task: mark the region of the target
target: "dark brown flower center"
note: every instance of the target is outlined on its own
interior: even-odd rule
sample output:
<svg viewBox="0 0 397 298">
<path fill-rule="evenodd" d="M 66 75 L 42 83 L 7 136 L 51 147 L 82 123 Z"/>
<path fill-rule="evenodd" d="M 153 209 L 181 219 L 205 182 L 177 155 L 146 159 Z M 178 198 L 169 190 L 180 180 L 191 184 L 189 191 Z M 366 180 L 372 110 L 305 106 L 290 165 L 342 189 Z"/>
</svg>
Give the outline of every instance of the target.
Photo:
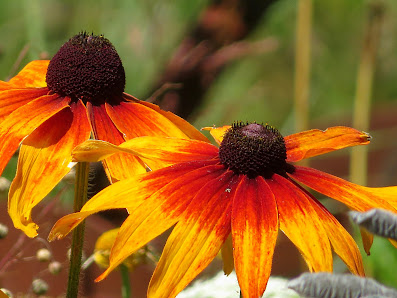
<svg viewBox="0 0 397 298">
<path fill-rule="evenodd" d="M 284 139 L 279 131 L 268 125 L 263 125 L 254 123 L 250 124 L 236 123 L 225 134 L 219 149 L 219 156 L 222 163 L 237 174 L 245 174 L 250 178 L 254 178 L 258 176 L 262 176 L 268 180 L 275 173 L 285 176 L 287 172 L 293 171 L 293 166 L 286 163 L 286 149 Z"/>
<path fill-rule="evenodd" d="M 105 100 L 109 100 L 113 96 L 122 95 L 125 85 L 125 72 L 120 58 L 112 44 L 107 39 L 102 36 L 98 36 L 90 35 L 84 32 L 73 37 L 61 47 L 50 62 L 48 68 L 46 78 L 47 85 L 50 90 L 63 96 L 68 96 L 74 99 L 81 99 L 84 101 L 90 101 L 94 103 Z"/>
</svg>

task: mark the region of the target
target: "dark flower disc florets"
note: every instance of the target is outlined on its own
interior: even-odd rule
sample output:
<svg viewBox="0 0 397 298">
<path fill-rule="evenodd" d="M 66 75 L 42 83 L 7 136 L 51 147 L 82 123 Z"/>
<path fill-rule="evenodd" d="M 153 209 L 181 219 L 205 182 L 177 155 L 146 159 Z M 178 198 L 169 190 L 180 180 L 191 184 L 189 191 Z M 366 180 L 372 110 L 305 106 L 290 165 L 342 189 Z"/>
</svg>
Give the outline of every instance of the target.
<svg viewBox="0 0 397 298">
<path fill-rule="evenodd" d="M 219 156 L 222 163 L 237 174 L 245 174 L 250 178 L 254 178 L 258 176 L 262 176 L 267 179 L 271 178 L 274 173 L 284 175 L 288 172 L 293 171 L 293 166 L 286 163 L 286 149 L 284 139 L 279 131 L 268 125 L 263 125 L 255 123 L 248 124 L 238 123 L 232 126 L 225 134 L 219 149 Z"/>
<path fill-rule="evenodd" d="M 81 99 L 95 103 L 101 99 L 106 101 L 115 95 L 118 96 L 123 93 L 125 85 L 125 72 L 120 58 L 112 44 L 105 37 L 91 35 L 84 32 L 73 37 L 63 45 L 50 62 L 48 68 L 46 78 L 47 85 L 50 90 L 63 96 L 68 96 L 74 99 Z"/>
</svg>

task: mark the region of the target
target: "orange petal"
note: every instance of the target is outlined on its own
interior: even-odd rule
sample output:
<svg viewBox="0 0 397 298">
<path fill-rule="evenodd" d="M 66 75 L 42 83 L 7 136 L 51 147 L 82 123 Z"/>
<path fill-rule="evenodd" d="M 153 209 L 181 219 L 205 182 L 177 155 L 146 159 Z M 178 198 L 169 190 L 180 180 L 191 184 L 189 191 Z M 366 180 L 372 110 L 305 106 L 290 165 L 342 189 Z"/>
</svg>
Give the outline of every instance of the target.
<svg viewBox="0 0 397 298">
<path fill-rule="evenodd" d="M 204 135 L 188 122 L 180 117 L 170 112 L 165 111 L 160 109 L 157 105 L 148 102 L 142 101 L 141 101 L 132 96 L 128 94 L 124 93 L 125 100 L 126 99 L 135 102 L 137 102 L 152 109 L 153 110 L 161 114 L 171 121 L 174 124 L 186 135 L 190 138 L 207 142 L 209 142 L 209 141 Z"/>
<path fill-rule="evenodd" d="M 163 167 L 178 163 L 196 160 L 214 159 L 218 153 L 218 148 L 209 143 L 196 140 L 146 136 L 132 139 L 123 143 L 118 146 L 105 142 L 101 141 L 90 140 L 77 147 L 73 152 L 74 159 L 78 161 L 99 161 L 115 153 L 126 152 L 137 156 L 145 160 L 152 170 L 157 169 L 161 166 Z M 151 162 L 147 161 L 148 158 Z"/>
<path fill-rule="evenodd" d="M 142 136 L 160 136 L 165 137 L 188 138 L 188 136 L 184 133 L 166 117 L 154 110 L 138 102 L 121 102 L 120 104 L 112 106 L 106 103 L 106 109 L 108 114 L 120 132 L 121 131 L 125 136 L 126 140 Z"/>
<path fill-rule="evenodd" d="M 365 276 L 361 255 L 356 243 L 349 233 L 345 229 L 338 221 L 322 204 L 309 194 L 307 194 L 310 202 L 316 211 L 322 222 L 334 251 L 344 262 L 352 273 L 362 276 Z"/>
<path fill-rule="evenodd" d="M 365 229 L 360 227 L 360 233 L 362 238 L 363 246 L 364 250 L 369 257 L 370 254 L 370 250 L 372 246 L 374 238 L 374 235 Z"/>
<path fill-rule="evenodd" d="M 223 137 L 227 130 L 231 128 L 231 126 L 223 126 L 218 128 L 214 127 L 205 127 L 201 129 L 204 130 L 209 130 L 212 136 L 217 143 L 219 145 L 220 145 L 223 139 Z"/>
<path fill-rule="evenodd" d="M 80 212 L 67 215 L 58 220 L 52 229 L 48 237 L 49 241 L 63 238 L 82 221 L 87 217 L 92 214 L 105 210 L 121 208 L 129 208 L 133 210 L 137 208 L 148 198 L 160 189 L 164 187 L 172 181 L 185 174 L 198 168 L 204 167 L 216 163 L 207 161 L 199 161 L 201 162 L 179 164 L 171 168 L 167 168 L 152 172 L 142 174 L 126 180 L 122 180 L 107 187 L 92 198 L 83 206 Z"/>
<path fill-rule="evenodd" d="M 40 97 L 21 107 L 13 112 L 1 123 L 0 132 L 0 150 L 1 154 L 0 159 L 0 174 L 3 172 L 4 168 L 18 147 L 22 140 L 32 132 L 45 121 L 69 105 L 70 98 L 59 97 L 59 96 L 55 94 L 53 95 L 47 95 Z"/>
<path fill-rule="evenodd" d="M 39 97 L 46 95 L 48 92 L 48 88 L 42 88 L 38 89 L 17 89 L 5 90 L 0 92 L 0 122 L 4 120 L 4 118 L 10 114 L 14 111 L 30 102 Z"/>
<path fill-rule="evenodd" d="M 49 60 L 36 60 L 27 64 L 16 76 L 12 78 L 9 82 L 12 85 L 16 88 L 26 88 L 31 87 L 36 88 L 45 87 L 47 86 L 46 81 L 46 74 L 49 62 Z"/>
<path fill-rule="evenodd" d="M 378 188 L 373 188 L 365 187 L 354 184 L 342 179 L 315 169 L 299 166 L 295 166 L 295 171 L 290 176 L 298 181 L 315 190 L 325 195 L 341 202 L 353 209 L 359 211 L 366 211 L 373 208 L 382 208 L 397 213 L 395 208 L 397 205 L 397 186 Z"/>
<path fill-rule="evenodd" d="M 225 274 L 227 276 L 231 274 L 234 268 L 233 248 L 233 246 L 231 234 L 230 233 L 226 240 L 221 249 L 221 253 L 223 262 L 223 270 Z"/>
<path fill-rule="evenodd" d="M 122 226 L 111 252 L 110 259 L 110 267 L 95 281 L 99 281 L 104 278 L 126 258 L 142 246 L 175 224 L 186 210 L 193 198 L 201 193 L 207 193 L 210 188 L 208 181 L 215 179 L 223 173 L 224 167 L 217 165 L 209 165 L 211 166 L 201 167 L 182 176 L 175 179 L 164 188 L 160 189 L 139 206 L 135 208 L 129 208 L 130 216 Z"/>
<path fill-rule="evenodd" d="M 185 213 L 185 218 L 178 222 L 166 243 L 161 257 L 150 282 L 147 296 L 152 298 L 157 297 L 174 297 L 188 285 L 216 256 L 226 239 L 230 233 L 230 229 L 232 198 L 235 189 L 236 179 L 225 178 L 211 181 L 204 191 L 198 193 Z M 230 189 L 230 192 L 225 190 Z"/>
<path fill-rule="evenodd" d="M 95 139 L 106 141 L 116 145 L 122 144 L 125 140 L 121 132 L 116 127 L 108 115 L 104 104 L 98 105 L 93 105 L 88 101 L 87 108 L 89 117 L 94 135 Z M 145 166 L 139 158 L 130 154 L 124 153 L 119 153 L 105 159 L 103 162 L 104 168 L 111 183 L 132 177 L 137 174 L 145 173 L 146 171 Z"/>
<path fill-rule="evenodd" d="M 332 272 L 332 255 L 330 243 L 328 236 L 325 230 L 321 219 L 305 194 L 303 190 L 299 188 L 284 177 L 274 174 L 272 179 L 266 180 L 270 187 L 276 199 L 279 214 L 280 228 L 284 233 L 294 244 L 298 248 L 305 260 L 308 266 L 310 271 L 327 271 Z"/>
<path fill-rule="evenodd" d="M 24 140 L 20 151 L 16 176 L 11 185 L 9 193 L 9 213 L 13 221 L 15 227 L 21 229 L 30 237 L 36 236 L 38 227 L 31 219 L 31 209 L 38 204 L 70 170 L 71 154 L 72 149 L 78 144 L 89 138 L 91 130 L 88 121 L 84 105 L 80 101 L 76 104 L 72 104 L 70 109 L 64 109 L 46 121 Z"/>
<path fill-rule="evenodd" d="M 338 126 L 329 128 L 324 131 L 316 129 L 306 131 L 291 135 L 284 138 L 287 151 L 287 162 L 296 162 L 303 159 L 308 158 L 352 146 L 361 145 L 365 145 L 369 143 L 370 136 L 368 134 L 349 127 Z"/>
<path fill-rule="evenodd" d="M 255 179 L 249 179 L 244 175 L 240 182 L 233 200 L 232 219 L 232 235 L 234 251 L 235 268 L 241 291 L 243 297 L 261 297 L 266 288 L 267 283 L 270 275 L 274 250 L 278 232 L 278 216 L 276 202 L 273 194 L 263 178 L 259 176 Z"/>
</svg>

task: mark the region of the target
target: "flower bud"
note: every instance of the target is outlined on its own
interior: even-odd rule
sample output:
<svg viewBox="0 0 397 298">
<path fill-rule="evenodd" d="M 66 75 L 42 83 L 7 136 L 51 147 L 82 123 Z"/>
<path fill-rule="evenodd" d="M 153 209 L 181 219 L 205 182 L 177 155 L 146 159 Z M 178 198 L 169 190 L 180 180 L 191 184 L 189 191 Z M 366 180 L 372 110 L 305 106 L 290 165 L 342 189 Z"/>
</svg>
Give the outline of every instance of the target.
<svg viewBox="0 0 397 298">
<path fill-rule="evenodd" d="M 6 296 L 7 294 L 7 296 L 12 298 L 13 296 L 12 292 L 9 290 L 4 288 L 0 288 L 0 292 L 4 293 Z"/>
<path fill-rule="evenodd" d="M 5 225 L 0 223 L 0 239 L 1 239 L 5 238 L 8 234 L 8 227 Z"/>
<path fill-rule="evenodd" d="M 51 258 L 52 257 L 51 253 L 48 249 L 42 248 L 43 249 L 39 249 L 36 253 L 36 258 L 41 262 L 48 262 Z"/>
<path fill-rule="evenodd" d="M 58 261 L 54 261 L 50 263 L 48 267 L 50 273 L 54 275 L 55 275 L 59 274 L 62 269 L 62 267 L 61 263 L 57 262 Z"/>
<path fill-rule="evenodd" d="M 43 280 L 39 279 L 34 279 L 32 283 L 32 289 L 34 294 L 38 295 L 42 295 L 46 294 L 49 288 L 48 284 Z"/>
</svg>

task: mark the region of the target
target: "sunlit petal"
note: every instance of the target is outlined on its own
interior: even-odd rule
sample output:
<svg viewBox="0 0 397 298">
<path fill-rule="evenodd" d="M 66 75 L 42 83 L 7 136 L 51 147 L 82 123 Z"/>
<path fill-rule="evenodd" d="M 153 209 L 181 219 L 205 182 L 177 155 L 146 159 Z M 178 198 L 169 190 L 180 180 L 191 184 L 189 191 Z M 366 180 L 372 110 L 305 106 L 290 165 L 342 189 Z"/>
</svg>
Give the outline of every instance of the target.
<svg viewBox="0 0 397 298">
<path fill-rule="evenodd" d="M 122 144 L 125 140 L 121 132 L 116 127 L 108 115 L 104 104 L 98 105 L 93 105 L 88 101 L 87 106 L 88 113 L 94 136 L 97 139 L 106 141 L 116 145 Z M 105 170 L 109 179 L 112 183 L 114 182 L 132 177 L 137 174 L 144 173 L 146 172 L 145 166 L 139 158 L 133 155 L 125 153 L 118 153 L 106 158 L 103 162 Z"/>
<path fill-rule="evenodd" d="M 188 122 L 180 117 L 170 112 L 160 109 L 157 105 L 147 102 L 139 100 L 132 96 L 124 93 L 124 97 L 129 100 L 140 103 L 141 104 L 150 108 L 155 111 L 164 116 L 168 119 L 174 124 L 187 136 L 192 139 L 200 140 L 202 141 L 209 142 L 209 140 L 193 126 Z"/>
<path fill-rule="evenodd" d="M 44 95 L 12 112 L 1 124 L 0 131 L 0 150 L 1 154 L 0 163 L 0 174 L 3 172 L 4 168 L 16 150 L 23 139 L 31 133 L 46 120 L 68 106 L 70 99 L 68 98 L 60 97 L 57 95 Z"/>
<path fill-rule="evenodd" d="M 37 226 L 31 219 L 31 209 L 38 204 L 70 170 L 68 166 L 71 161 L 71 151 L 78 144 L 89 138 L 90 134 L 90 129 L 84 105 L 80 102 L 76 104 L 72 104 L 70 109 L 64 109 L 46 121 L 29 136 L 24 141 L 20 151 L 16 176 L 11 185 L 9 193 L 9 202 L 8 206 L 10 215 L 16 228 L 23 230 L 28 237 L 33 237 L 37 235 Z"/>
<path fill-rule="evenodd" d="M 223 139 L 223 137 L 227 130 L 231 128 L 231 126 L 223 126 L 221 127 L 217 127 L 219 128 L 213 127 L 205 127 L 201 129 L 204 130 L 209 130 L 211 135 L 217 143 L 219 145 L 220 145 Z"/>
<path fill-rule="evenodd" d="M 354 184 L 342 179 L 315 169 L 300 166 L 296 166 L 294 172 L 290 174 L 291 177 L 311 188 L 325 195 L 341 202 L 353 209 L 359 211 L 366 211 L 373 208 L 381 208 L 396 212 L 397 186 L 378 188 L 373 188 L 365 187 Z"/>
<path fill-rule="evenodd" d="M 235 189 L 235 179 L 217 179 L 209 183 L 213 184 L 204 191 L 196 195 L 185 214 L 186 217 L 180 221 L 176 226 L 168 239 L 159 262 L 150 282 L 148 292 L 148 297 L 152 298 L 157 297 L 174 297 L 182 290 L 214 259 L 223 244 L 230 233 L 231 228 L 230 224 L 231 214 L 232 197 Z"/>
<path fill-rule="evenodd" d="M 153 166 L 152 170 L 156 169 L 157 165 L 160 161 L 163 167 L 182 162 L 193 160 L 202 160 L 215 158 L 218 153 L 218 148 L 209 143 L 195 140 L 180 139 L 161 137 L 152 137 L 148 136 L 135 138 L 125 142 L 117 146 L 106 142 L 94 140 L 90 140 L 77 147 L 73 152 L 74 159 L 78 161 L 99 161 L 113 154 L 123 152 L 134 154 L 139 157 L 144 159 L 147 164 L 152 165 L 146 159 L 152 160 Z"/>
<path fill-rule="evenodd" d="M 303 159 L 319 155 L 352 146 L 361 145 L 365 145 L 369 143 L 370 136 L 368 134 L 349 127 L 338 126 L 329 128 L 324 131 L 316 129 L 306 131 L 294 134 L 284 137 L 287 153 L 287 162 L 296 162 Z"/>
<path fill-rule="evenodd" d="M 259 176 L 255 179 L 250 179 L 243 175 L 233 200 L 232 219 L 232 235 L 234 251 L 235 268 L 241 291 L 243 297 L 250 298 L 261 297 L 266 287 L 270 275 L 272 264 L 273 254 L 278 232 L 278 216 L 276 202 L 273 194 L 263 178 Z"/>
<path fill-rule="evenodd" d="M 49 60 L 36 60 L 27 64 L 17 75 L 12 78 L 9 82 L 12 85 L 16 88 L 26 88 L 31 87 L 38 88 L 47 86 L 46 81 L 46 74 L 49 62 Z"/>
<path fill-rule="evenodd" d="M 276 174 L 274 174 L 272 179 L 266 180 L 272 191 L 276 199 L 279 214 L 280 228 L 284 233 L 294 244 L 298 248 L 305 260 L 310 271 L 332 271 L 332 255 L 330 243 L 328 236 L 323 226 L 322 219 L 320 218 L 303 191 L 287 179 Z"/>
<path fill-rule="evenodd" d="M 176 179 L 163 188 L 153 194 L 141 205 L 136 208 L 129 208 L 130 215 L 121 228 L 110 256 L 110 266 L 96 281 L 102 280 L 105 277 L 127 257 L 142 246 L 169 228 L 177 222 L 190 204 L 193 198 L 209 191 L 213 188 L 212 184 L 208 182 L 222 175 L 223 167 L 219 165 L 211 165 L 194 170 Z M 202 206 L 197 206 L 197 208 L 202 208 Z"/>
<path fill-rule="evenodd" d="M 48 89 L 44 88 L 37 89 L 15 89 L 5 90 L 0 92 L 0 122 L 4 120 L 4 118 L 19 108 L 27 104 L 37 98 L 45 95 L 48 93 Z"/>
<path fill-rule="evenodd" d="M 153 172 L 145 173 L 126 180 L 122 180 L 104 189 L 88 201 L 79 212 L 67 215 L 57 221 L 50 233 L 48 238 L 50 241 L 63 238 L 75 227 L 88 216 L 97 212 L 110 209 L 125 208 L 135 209 L 154 193 L 178 177 L 203 166 L 216 164 L 213 162 L 203 161 L 201 162 L 194 162 L 176 165 L 171 168 L 167 168 Z"/>
</svg>

